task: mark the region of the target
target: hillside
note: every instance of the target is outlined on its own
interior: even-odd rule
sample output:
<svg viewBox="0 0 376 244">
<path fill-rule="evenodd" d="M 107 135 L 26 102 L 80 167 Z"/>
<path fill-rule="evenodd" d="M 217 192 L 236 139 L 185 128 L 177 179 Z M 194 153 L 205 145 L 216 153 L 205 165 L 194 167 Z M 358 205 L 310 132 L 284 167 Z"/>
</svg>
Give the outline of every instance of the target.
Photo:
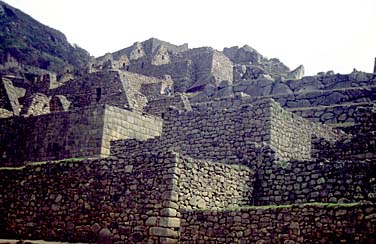
<svg viewBox="0 0 376 244">
<path fill-rule="evenodd" d="M 40 23 L 28 15 L 17 9 L 10 6 L 0 0 L 0 64 L 6 63 L 10 56 L 14 58 L 20 63 L 50 70 L 51 71 L 58 72 L 67 65 L 72 65 L 77 68 L 82 68 L 88 61 L 90 57 L 89 53 L 85 50 L 77 46 L 72 46 L 67 40 L 64 34 Z"/>
</svg>

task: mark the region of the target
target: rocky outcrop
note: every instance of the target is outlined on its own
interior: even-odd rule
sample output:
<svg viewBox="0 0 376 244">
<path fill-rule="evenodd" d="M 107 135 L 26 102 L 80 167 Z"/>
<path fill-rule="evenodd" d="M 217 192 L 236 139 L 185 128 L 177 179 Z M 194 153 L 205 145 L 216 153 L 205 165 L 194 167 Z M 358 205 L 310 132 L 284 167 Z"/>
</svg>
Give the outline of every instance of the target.
<svg viewBox="0 0 376 244">
<path fill-rule="evenodd" d="M 67 40 L 64 34 L 56 30 L 46 26 L 40 23 L 21 11 L 12 7 L 5 3 L 0 1 L 0 64 L 4 64 L 13 58 L 18 62 L 22 64 L 30 65 L 60 73 L 64 71 L 64 66 L 71 65 L 78 69 L 84 67 L 90 58 L 89 53 L 83 49 L 77 46 L 72 46 Z"/>
</svg>

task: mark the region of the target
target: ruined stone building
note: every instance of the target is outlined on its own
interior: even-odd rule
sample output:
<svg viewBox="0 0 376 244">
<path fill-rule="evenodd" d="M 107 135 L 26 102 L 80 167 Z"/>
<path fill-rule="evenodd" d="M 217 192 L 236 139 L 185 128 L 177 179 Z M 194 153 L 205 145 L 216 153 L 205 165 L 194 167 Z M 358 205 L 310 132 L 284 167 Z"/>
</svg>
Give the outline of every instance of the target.
<svg viewBox="0 0 376 244">
<path fill-rule="evenodd" d="M 68 65 L 53 70 L 21 63 L 9 56 L 0 69 L 0 239 L 40 239 L 54 241 L 116 243 L 374 243 L 376 214 L 376 74 L 357 71 L 347 74 L 336 74 L 332 71 L 320 73 L 314 76 L 304 76 L 303 65 L 291 70 L 278 59 L 268 59 L 249 46 L 224 48 L 223 52 L 207 47 L 189 49 L 188 44 L 176 45 L 152 38 L 143 42 L 137 42 L 127 48 L 87 61 L 84 67 Z"/>
</svg>

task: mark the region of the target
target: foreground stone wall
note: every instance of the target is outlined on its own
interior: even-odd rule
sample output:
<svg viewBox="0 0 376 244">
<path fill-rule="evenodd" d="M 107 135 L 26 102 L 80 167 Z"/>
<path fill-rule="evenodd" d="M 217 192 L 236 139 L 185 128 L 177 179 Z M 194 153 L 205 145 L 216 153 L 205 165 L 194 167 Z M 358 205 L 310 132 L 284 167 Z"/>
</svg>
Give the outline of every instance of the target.
<svg viewBox="0 0 376 244">
<path fill-rule="evenodd" d="M 0 237 L 44 239 L 59 241 L 82 242 L 97 242 L 101 237 L 123 243 L 149 243 L 148 240 L 163 243 L 167 240 L 178 238 L 180 221 L 177 217 L 177 202 L 178 196 L 172 187 L 175 176 L 176 156 L 172 154 L 167 153 L 158 155 L 146 154 L 127 162 L 121 157 L 94 160 L 74 161 L 67 161 L 38 165 L 31 165 L 22 169 L 8 170 L 0 170 L 0 214 L 2 218 L 0 222 Z"/>
<path fill-rule="evenodd" d="M 366 208 L 357 208 L 355 204 L 349 205 L 345 212 L 313 206 L 305 207 L 301 205 L 274 211 L 272 205 L 269 210 L 236 209 L 243 206 L 258 204 L 274 205 L 309 202 L 336 202 L 375 201 L 376 192 L 375 177 L 375 162 L 335 163 L 324 165 L 314 162 L 297 162 L 285 165 L 273 162 L 272 152 L 264 150 L 263 161 L 266 165 L 260 165 L 254 162 L 253 168 L 242 165 L 230 165 L 195 159 L 174 153 L 159 151 L 134 144 L 133 151 L 100 159 L 77 161 L 66 161 L 44 164 L 36 164 L 17 169 L 0 169 L 0 238 L 35 238 L 59 241 L 94 242 L 102 238 L 110 239 L 118 243 L 176 243 L 180 239 L 180 243 L 232 243 L 240 241 L 247 243 L 252 243 L 257 240 L 264 240 L 268 243 L 273 240 L 293 240 L 297 242 L 314 238 L 332 241 L 346 239 L 348 244 L 371 240 L 374 226 L 375 212 L 373 205 Z M 186 209 L 202 209 L 199 211 L 190 211 Z M 222 211 L 231 207 L 232 211 Z"/>
<path fill-rule="evenodd" d="M 376 209 L 374 204 L 356 205 L 340 205 L 334 206 L 317 204 L 319 205 L 293 206 L 288 206 L 265 208 L 246 208 L 235 210 L 213 211 L 208 211 L 182 210 L 181 229 L 180 243 L 255 243 L 259 244 L 274 243 L 329 243 L 333 244 L 342 243 L 375 243 L 375 231 Z"/>
</svg>

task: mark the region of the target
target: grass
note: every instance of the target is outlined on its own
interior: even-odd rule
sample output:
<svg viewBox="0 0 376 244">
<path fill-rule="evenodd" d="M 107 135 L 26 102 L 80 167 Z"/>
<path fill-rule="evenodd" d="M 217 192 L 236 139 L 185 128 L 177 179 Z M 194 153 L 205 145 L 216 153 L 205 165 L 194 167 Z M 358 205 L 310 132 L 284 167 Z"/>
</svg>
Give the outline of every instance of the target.
<svg viewBox="0 0 376 244">
<path fill-rule="evenodd" d="M 248 210 L 252 210 L 252 209 L 256 210 L 261 209 L 261 210 L 274 209 L 288 208 L 297 207 L 311 207 L 309 206 L 318 207 L 352 207 L 360 205 L 362 203 L 357 202 L 351 203 L 332 203 L 316 202 L 313 202 L 309 203 L 296 204 L 276 205 L 272 205 L 254 206 L 250 206 L 232 207 L 217 209 L 216 210 L 210 209 L 192 209 L 192 211 L 231 211 Z"/>
<path fill-rule="evenodd" d="M 48 161 L 30 162 L 25 164 L 25 165 L 17 167 L 0 167 L 0 170 L 22 170 L 26 168 L 28 166 L 37 166 L 44 165 L 50 163 L 59 163 L 72 162 L 76 162 L 81 161 L 87 158 L 68 158 L 66 159 L 54 160 Z"/>
</svg>

